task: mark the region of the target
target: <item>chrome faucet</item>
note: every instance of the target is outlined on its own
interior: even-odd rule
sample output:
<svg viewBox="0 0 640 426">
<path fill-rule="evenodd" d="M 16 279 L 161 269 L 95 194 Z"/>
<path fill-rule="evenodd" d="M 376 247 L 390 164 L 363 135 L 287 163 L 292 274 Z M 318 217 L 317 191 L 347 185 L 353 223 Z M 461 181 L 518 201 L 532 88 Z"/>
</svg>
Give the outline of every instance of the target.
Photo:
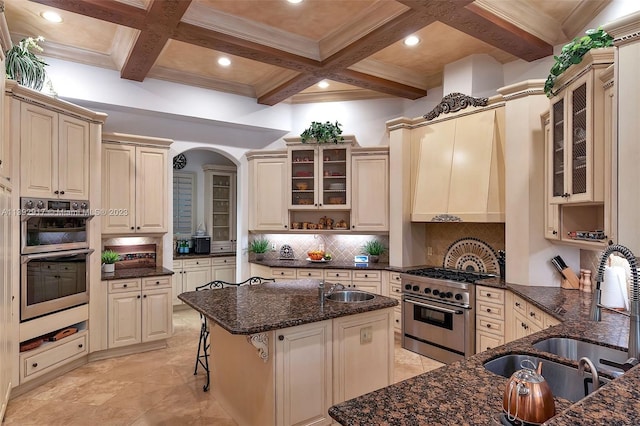
<svg viewBox="0 0 640 426">
<path fill-rule="evenodd" d="M 345 287 L 343 284 L 339 283 L 335 283 L 333 284 L 332 284 L 329 290 L 326 294 L 326 296 L 328 296 L 334 293 L 336 290 L 338 288 L 344 291 Z"/>
<path fill-rule="evenodd" d="M 621 245 L 615 244 L 607 247 L 602 253 L 596 277 L 595 278 L 596 284 L 593 296 L 590 315 L 590 319 L 594 321 L 600 321 L 602 308 L 609 309 L 601 303 L 601 291 L 600 287 L 603 280 L 605 266 L 610 255 L 615 252 L 622 254 L 629 263 L 632 278 L 631 289 L 631 293 L 629 299 L 630 306 L 629 317 L 630 325 L 629 330 L 628 353 L 629 358 L 640 359 L 640 289 L 638 277 L 637 263 L 634 255 L 629 249 Z M 621 313 L 613 309 L 612 312 Z"/>
<path fill-rule="evenodd" d="M 588 366 L 590 371 L 592 375 L 593 385 L 593 391 L 596 391 L 599 387 L 599 374 L 592 361 L 587 357 L 583 357 L 579 359 L 578 367 L 578 371 L 581 376 L 585 375 L 584 374 L 585 366 Z M 585 392 L 587 392 L 586 387 L 585 388 Z"/>
</svg>

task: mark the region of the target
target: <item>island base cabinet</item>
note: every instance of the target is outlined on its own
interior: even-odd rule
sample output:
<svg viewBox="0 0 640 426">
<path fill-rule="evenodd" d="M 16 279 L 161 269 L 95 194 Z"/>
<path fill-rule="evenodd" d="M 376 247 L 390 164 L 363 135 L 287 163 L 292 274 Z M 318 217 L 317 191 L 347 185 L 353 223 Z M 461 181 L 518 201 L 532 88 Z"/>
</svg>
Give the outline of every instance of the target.
<svg viewBox="0 0 640 426">
<path fill-rule="evenodd" d="M 280 426 L 291 425 L 330 425 L 332 421 L 327 411 L 332 404 L 332 335 L 331 321 L 323 321 L 290 328 L 276 332 L 276 360 L 276 425 Z"/>
<path fill-rule="evenodd" d="M 334 320 L 333 330 L 334 338 L 333 352 L 334 384 L 334 404 L 339 403 L 389 385 L 393 383 L 394 363 L 394 308 L 339 318 Z"/>
</svg>

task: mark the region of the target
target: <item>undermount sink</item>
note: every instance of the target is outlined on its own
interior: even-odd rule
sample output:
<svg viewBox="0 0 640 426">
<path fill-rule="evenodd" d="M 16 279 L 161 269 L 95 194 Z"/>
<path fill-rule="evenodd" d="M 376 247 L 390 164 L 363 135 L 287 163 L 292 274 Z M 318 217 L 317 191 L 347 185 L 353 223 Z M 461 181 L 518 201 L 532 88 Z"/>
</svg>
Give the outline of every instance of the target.
<svg viewBox="0 0 640 426">
<path fill-rule="evenodd" d="M 577 369 L 552 361 L 539 358 L 531 355 L 521 354 L 507 354 L 487 362 L 483 365 L 487 370 L 495 374 L 508 378 L 516 371 L 522 369 L 521 363 L 525 360 L 531 360 L 536 367 L 542 361 L 542 368 L 541 373 L 548 384 L 554 397 L 562 398 L 574 402 L 578 401 L 593 391 L 593 385 L 591 381 L 592 375 L 586 372 L 582 377 Z M 600 387 L 610 381 L 605 378 L 600 378 Z"/>
<path fill-rule="evenodd" d="M 341 302 L 361 302 L 371 300 L 376 297 L 375 295 L 367 292 L 355 290 L 347 290 L 343 291 L 337 291 L 325 297 L 329 300 Z"/>
<path fill-rule="evenodd" d="M 608 373 L 615 377 L 620 375 L 625 371 L 620 367 L 627 361 L 628 357 L 627 352 L 572 338 L 548 338 L 532 345 L 538 350 L 557 355 L 566 358 L 574 360 L 578 360 L 583 357 L 588 357 L 594 364 L 598 371 Z"/>
</svg>

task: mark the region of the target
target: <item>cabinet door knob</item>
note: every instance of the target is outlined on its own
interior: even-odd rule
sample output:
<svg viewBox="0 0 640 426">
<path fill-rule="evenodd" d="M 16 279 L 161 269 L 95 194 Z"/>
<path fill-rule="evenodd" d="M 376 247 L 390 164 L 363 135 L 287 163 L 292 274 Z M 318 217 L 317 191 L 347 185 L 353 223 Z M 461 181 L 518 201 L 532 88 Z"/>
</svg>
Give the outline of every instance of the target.
<svg viewBox="0 0 640 426">
<path fill-rule="evenodd" d="M 492 311 L 490 310 L 492 309 L 488 308 L 487 307 L 486 312 L 490 313 Z"/>
<path fill-rule="evenodd" d="M 146 293 L 143 297 L 143 298 L 147 298 L 147 297 Z"/>
<path fill-rule="evenodd" d="M 557 235 L 559 233 L 555 230 L 553 231 L 552 232 L 553 235 Z"/>
<path fill-rule="evenodd" d="M 137 228 L 139 231 L 140 227 L 141 226 L 137 226 L 136 230 Z"/>
<path fill-rule="evenodd" d="M 398 288 L 394 289 L 395 292 L 400 292 L 400 289 L 396 289 Z"/>
<path fill-rule="evenodd" d="M 519 302 L 515 302 L 515 306 L 518 307 L 520 307 L 521 306 Z"/>
<path fill-rule="evenodd" d="M 32 366 L 34 368 L 36 368 L 38 365 L 38 363 L 33 363 Z"/>
<path fill-rule="evenodd" d="M 134 230 L 135 228 L 133 226 L 129 229 Z"/>
<path fill-rule="evenodd" d="M 139 295 L 137 295 L 137 298 L 139 299 L 142 297 Z"/>
<path fill-rule="evenodd" d="M 78 347 L 79 348 L 83 348 L 83 344 L 79 344 Z"/>
<path fill-rule="evenodd" d="M 56 194 L 59 194 L 59 192 L 60 191 L 56 190 L 55 189 L 54 194 L 58 195 Z"/>
<path fill-rule="evenodd" d="M 284 341 L 284 336 L 283 335 L 279 335 L 278 338 L 278 340 L 282 341 L 283 339 Z"/>
<path fill-rule="evenodd" d="M 60 194 L 63 194 L 61 195 L 65 194 L 65 192 L 63 189 L 61 192 L 60 190 Z"/>
<path fill-rule="evenodd" d="M 533 317 L 537 316 L 536 315 L 535 312 L 530 312 L 530 316 Z"/>
</svg>

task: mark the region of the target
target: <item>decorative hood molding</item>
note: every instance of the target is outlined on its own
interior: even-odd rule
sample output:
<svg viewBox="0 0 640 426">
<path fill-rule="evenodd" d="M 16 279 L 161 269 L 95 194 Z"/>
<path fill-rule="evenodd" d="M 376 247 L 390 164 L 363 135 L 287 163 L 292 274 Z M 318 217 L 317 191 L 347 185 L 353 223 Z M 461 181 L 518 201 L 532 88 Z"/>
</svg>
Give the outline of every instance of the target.
<svg viewBox="0 0 640 426">
<path fill-rule="evenodd" d="M 466 108 L 469 106 L 488 106 L 488 98 L 479 98 L 473 97 L 460 93 L 451 93 L 448 95 L 444 96 L 439 104 L 431 111 L 423 116 L 427 121 L 431 121 L 441 114 L 446 114 L 456 112 Z"/>
</svg>

